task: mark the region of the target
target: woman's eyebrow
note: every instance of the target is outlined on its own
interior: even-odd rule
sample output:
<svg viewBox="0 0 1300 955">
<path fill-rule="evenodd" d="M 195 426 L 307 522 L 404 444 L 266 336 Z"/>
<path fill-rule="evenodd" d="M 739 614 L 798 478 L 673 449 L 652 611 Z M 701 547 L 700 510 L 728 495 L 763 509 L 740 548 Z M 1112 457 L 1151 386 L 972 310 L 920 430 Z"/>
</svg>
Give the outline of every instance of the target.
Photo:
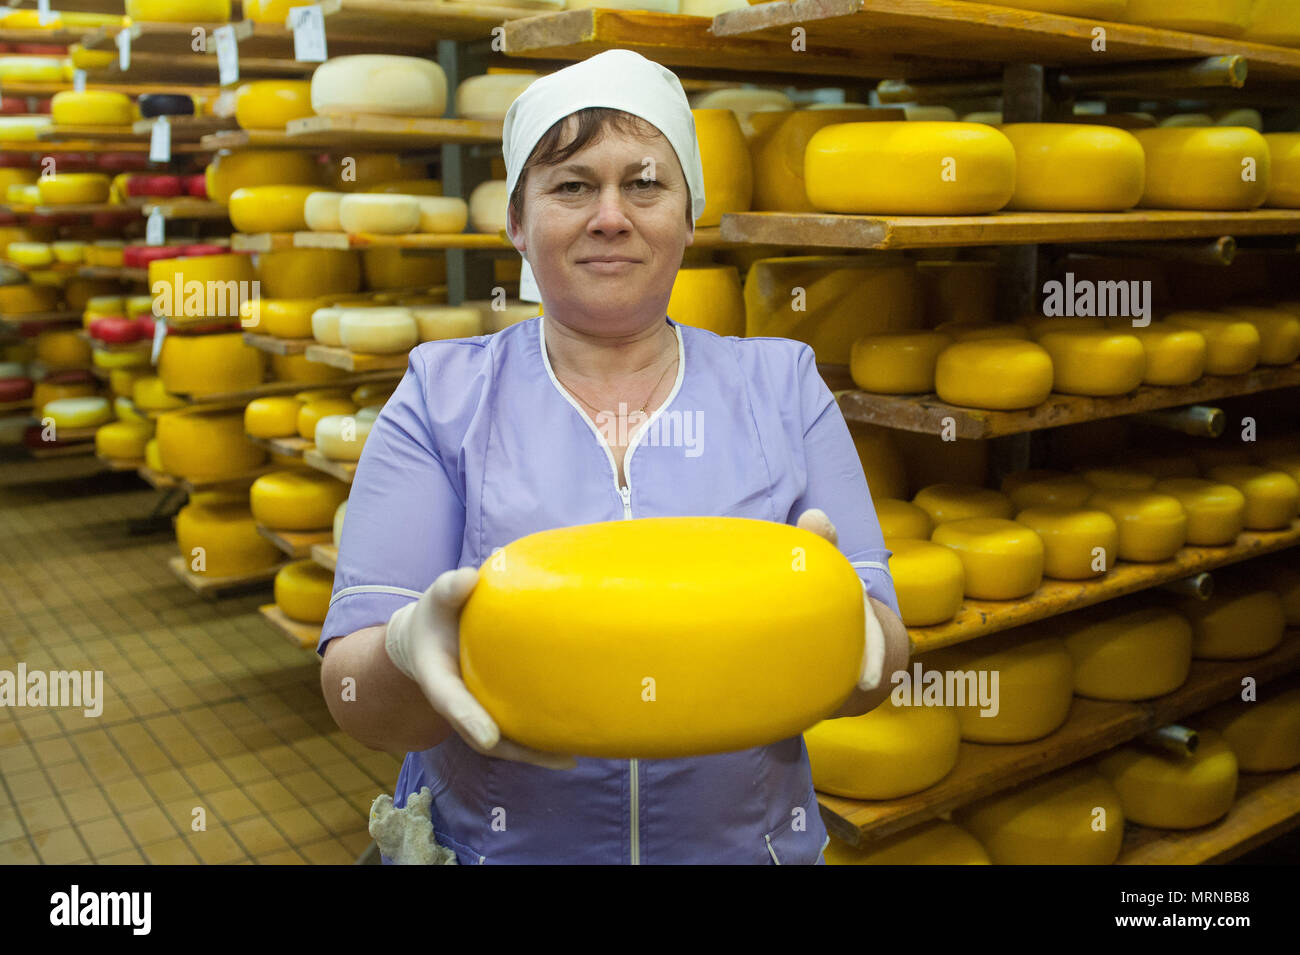
<svg viewBox="0 0 1300 955">
<path fill-rule="evenodd" d="M 574 174 L 591 178 L 595 178 L 597 174 L 592 167 L 581 164 L 567 164 L 551 168 L 554 175 Z M 647 166 L 647 160 L 651 161 L 651 166 L 660 164 L 653 156 L 638 160 L 627 163 L 624 168 L 624 174 L 639 172 Z"/>
</svg>

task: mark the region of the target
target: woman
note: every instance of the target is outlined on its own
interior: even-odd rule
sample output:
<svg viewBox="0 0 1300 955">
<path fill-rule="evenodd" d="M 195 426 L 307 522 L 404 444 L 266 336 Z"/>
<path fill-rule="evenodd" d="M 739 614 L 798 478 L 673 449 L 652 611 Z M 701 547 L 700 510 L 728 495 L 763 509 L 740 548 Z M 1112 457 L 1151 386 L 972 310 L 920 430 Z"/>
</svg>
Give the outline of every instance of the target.
<svg viewBox="0 0 1300 955">
<path fill-rule="evenodd" d="M 787 340 L 726 338 L 678 324 L 664 315 L 675 277 L 705 200 L 692 114 L 674 74 L 630 51 L 608 51 L 534 82 L 512 105 L 505 122 L 510 237 L 535 276 L 545 313 L 491 336 L 423 344 L 411 353 L 409 369 L 374 425 L 358 466 L 344 527 L 333 597 L 321 638 L 324 695 L 340 727 L 369 746 L 407 753 L 393 803 L 430 787 L 435 838 L 461 862 L 681 863 L 816 863 L 826 843 L 801 736 L 742 752 L 673 760 L 600 760 L 539 753 L 506 739 L 459 679 L 458 613 L 493 549 L 532 532 L 561 526 L 652 516 L 736 516 L 799 524 L 837 541 L 859 572 L 871 600 L 863 680 L 837 716 L 865 713 L 889 694 L 886 674 L 905 667 L 909 648 L 888 573 L 884 545 L 852 439 L 806 345 Z M 354 680 L 356 701 L 344 701 L 341 687 Z"/>
</svg>

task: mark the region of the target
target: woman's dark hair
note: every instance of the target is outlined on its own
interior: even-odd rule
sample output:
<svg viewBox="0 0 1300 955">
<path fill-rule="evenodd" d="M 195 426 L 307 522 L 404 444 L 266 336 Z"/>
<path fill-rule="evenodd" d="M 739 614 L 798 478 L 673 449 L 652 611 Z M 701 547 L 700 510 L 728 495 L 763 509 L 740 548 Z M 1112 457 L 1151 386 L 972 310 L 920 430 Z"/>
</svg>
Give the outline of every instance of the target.
<svg viewBox="0 0 1300 955">
<path fill-rule="evenodd" d="M 643 141 L 650 142 L 658 132 L 651 124 L 639 117 L 621 110 L 605 107 L 589 107 L 578 110 L 552 125 L 537 143 L 522 169 L 514 190 L 509 199 L 509 207 L 522 222 L 523 193 L 529 169 L 534 166 L 554 166 L 564 162 L 594 142 L 598 141 L 610 130 L 639 138 Z M 562 136 L 570 118 L 576 119 L 576 133 L 568 143 L 562 143 Z M 691 198 L 688 191 L 686 206 L 686 219 L 688 227 L 694 222 Z"/>
</svg>

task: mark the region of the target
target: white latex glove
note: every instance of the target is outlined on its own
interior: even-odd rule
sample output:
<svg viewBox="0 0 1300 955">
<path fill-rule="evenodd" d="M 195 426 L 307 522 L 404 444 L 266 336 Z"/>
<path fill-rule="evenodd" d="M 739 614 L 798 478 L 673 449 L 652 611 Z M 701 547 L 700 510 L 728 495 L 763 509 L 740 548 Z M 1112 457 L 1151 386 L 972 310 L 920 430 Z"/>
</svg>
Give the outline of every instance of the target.
<svg viewBox="0 0 1300 955">
<path fill-rule="evenodd" d="M 418 684 L 429 703 L 473 749 L 484 755 L 527 763 L 551 769 L 571 769 L 577 767 L 574 757 L 540 752 L 501 737 L 499 728 L 486 710 L 469 691 L 461 676 L 459 661 L 459 619 L 461 610 L 477 582 L 479 570 L 467 567 L 445 572 L 436 579 L 419 599 L 398 609 L 388 621 L 385 645 L 388 655 L 397 668 Z"/>
<path fill-rule="evenodd" d="M 858 689 L 865 692 L 877 689 L 882 679 L 886 647 L 884 633 L 870 601 L 866 585 L 862 582 L 865 626 L 863 662 L 857 685 Z M 801 513 L 796 526 L 817 534 L 838 547 L 837 531 L 825 512 L 818 508 L 813 508 Z"/>
</svg>

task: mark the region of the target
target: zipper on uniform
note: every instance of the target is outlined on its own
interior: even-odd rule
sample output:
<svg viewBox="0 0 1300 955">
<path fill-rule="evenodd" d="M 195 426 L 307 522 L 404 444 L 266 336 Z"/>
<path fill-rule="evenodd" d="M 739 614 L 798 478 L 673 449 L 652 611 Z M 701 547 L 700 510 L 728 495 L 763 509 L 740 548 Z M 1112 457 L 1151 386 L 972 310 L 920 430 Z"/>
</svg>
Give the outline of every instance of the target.
<svg viewBox="0 0 1300 955">
<path fill-rule="evenodd" d="M 631 493 L 630 486 L 624 486 L 619 488 L 619 492 L 622 499 L 624 510 L 624 519 L 629 521 L 632 517 L 631 508 Z"/>
<path fill-rule="evenodd" d="M 634 758 L 629 760 L 631 792 L 630 802 L 631 818 L 631 833 L 630 840 L 631 864 L 640 865 L 639 852 L 639 769 L 638 760 Z"/>
</svg>

